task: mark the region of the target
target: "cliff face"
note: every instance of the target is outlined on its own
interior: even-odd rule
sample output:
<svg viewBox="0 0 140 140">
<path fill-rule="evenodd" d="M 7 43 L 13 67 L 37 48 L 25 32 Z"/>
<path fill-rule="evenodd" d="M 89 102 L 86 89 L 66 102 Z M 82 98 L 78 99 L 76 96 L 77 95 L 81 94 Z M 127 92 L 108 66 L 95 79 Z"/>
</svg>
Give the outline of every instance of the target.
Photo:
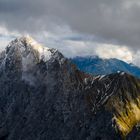
<svg viewBox="0 0 140 140">
<path fill-rule="evenodd" d="M 95 77 L 81 72 L 68 60 L 59 52 L 56 50 L 43 47 L 29 37 L 22 37 L 11 42 L 3 53 L 1 53 L 0 60 L 0 139 L 5 140 L 46 140 L 91 140 L 118 140 L 127 137 L 131 139 L 134 129 L 132 128 L 137 127 L 140 120 L 140 107 L 139 100 L 140 80 L 132 76 L 125 73 L 118 73 L 110 75 Z"/>
<path fill-rule="evenodd" d="M 140 80 L 135 78 L 132 76 L 125 73 L 117 73 L 119 74 L 114 74 L 103 77 L 102 79 L 100 78 L 95 79 L 92 83 L 92 85 L 87 94 L 89 106 L 91 111 L 92 109 L 93 113 L 95 113 L 102 108 L 112 114 L 112 124 L 114 124 L 114 127 L 119 134 L 124 138 L 125 137 L 132 131 L 133 127 L 137 125 L 140 121 L 140 95 L 139 97 L 140 89 Z"/>
</svg>

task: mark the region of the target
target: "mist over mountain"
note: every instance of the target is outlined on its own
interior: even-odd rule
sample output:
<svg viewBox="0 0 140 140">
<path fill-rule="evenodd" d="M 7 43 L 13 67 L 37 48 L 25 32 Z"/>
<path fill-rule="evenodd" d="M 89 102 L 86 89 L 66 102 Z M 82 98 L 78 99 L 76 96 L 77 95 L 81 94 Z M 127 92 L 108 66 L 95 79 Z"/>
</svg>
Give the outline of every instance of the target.
<svg viewBox="0 0 140 140">
<path fill-rule="evenodd" d="M 25 36 L 11 41 L 4 51 L 0 55 L 0 140 L 75 140 L 119 140 L 123 139 L 134 140 L 138 140 L 140 135 L 139 131 L 140 113 L 140 79 L 124 72 L 120 72 L 108 75 L 100 76 L 96 76 L 82 72 L 68 59 L 63 56 L 58 50 L 45 47 L 42 46 L 29 36 Z"/>
</svg>

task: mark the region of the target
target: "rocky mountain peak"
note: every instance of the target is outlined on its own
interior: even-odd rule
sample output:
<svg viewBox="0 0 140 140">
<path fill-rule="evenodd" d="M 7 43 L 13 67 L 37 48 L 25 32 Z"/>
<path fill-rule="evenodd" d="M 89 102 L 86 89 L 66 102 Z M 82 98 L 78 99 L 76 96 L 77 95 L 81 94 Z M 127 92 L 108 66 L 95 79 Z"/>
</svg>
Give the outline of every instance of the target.
<svg viewBox="0 0 140 140">
<path fill-rule="evenodd" d="M 30 54 L 35 55 L 33 56 L 37 58 L 36 59 L 40 60 L 47 61 L 49 60 L 52 54 L 49 48 L 45 47 L 34 40 L 32 37 L 28 36 L 24 36 L 19 38 L 18 38 L 14 40 L 7 46 L 6 50 L 7 50 L 6 52 L 7 54 L 12 51 L 12 52 L 17 51 L 22 55 L 27 57 Z"/>
<path fill-rule="evenodd" d="M 5 140 L 20 140 L 18 139 L 27 140 L 47 140 L 45 139 L 54 140 L 79 140 L 91 139 L 96 140 L 120 140 L 127 137 L 140 122 L 140 80 L 126 73 L 118 71 L 116 74 L 104 75 L 95 76 L 82 72 L 56 49 L 50 49 L 42 46 L 29 36 L 25 36 L 14 40 L 7 47 L 5 52 L 1 54 L 0 61 L 0 139 Z M 131 136 L 133 136 L 132 132 Z"/>
<path fill-rule="evenodd" d="M 5 68 L 7 66 L 9 67 L 11 64 L 11 67 L 16 66 L 23 65 L 19 67 L 21 67 L 23 71 L 27 71 L 27 69 L 29 69 L 37 64 L 38 64 L 41 62 L 47 63 L 51 61 L 53 61 L 52 62 L 56 60 L 60 63 L 58 64 L 62 64 L 65 60 L 64 56 L 56 49 L 45 47 L 44 46 L 40 44 L 31 37 L 28 34 L 27 36 L 23 36 L 19 38 L 17 38 L 9 43 L 9 45 L 7 46 L 5 51 L 1 53 L 0 58 L 0 67 Z"/>
</svg>

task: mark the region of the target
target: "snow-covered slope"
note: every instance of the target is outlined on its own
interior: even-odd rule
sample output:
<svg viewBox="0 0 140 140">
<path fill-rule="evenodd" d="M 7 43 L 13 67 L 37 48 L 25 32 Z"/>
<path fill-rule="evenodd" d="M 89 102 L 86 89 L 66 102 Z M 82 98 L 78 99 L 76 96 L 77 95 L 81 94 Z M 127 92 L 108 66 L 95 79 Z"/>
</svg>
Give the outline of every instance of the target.
<svg viewBox="0 0 140 140">
<path fill-rule="evenodd" d="M 10 42 L 5 51 L 1 53 L 0 66 L 0 70 L 6 71 L 10 69 L 9 73 L 11 74 L 13 72 L 14 75 L 16 72 L 20 74 L 18 75 L 22 75 L 22 79 L 26 80 L 33 84 L 37 82 L 34 77 L 33 72 L 35 69 L 37 64 L 44 63 L 46 64 L 46 66 L 55 60 L 56 60 L 62 65 L 65 60 L 65 59 L 62 54 L 55 49 L 51 49 L 46 47 L 44 47 L 35 41 L 32 37 L 28 36 L 24 36 L 20 38 L 18 38 Z"/>
<path fill-rule="evenodd" d="M 79 71 L 76 66 L 63 56 L 58 50 L 46 48 L 38 44 L 30 37 L 21 37 L 11 42 L 7 47 L 5 51 L 0 54 L 0 140 L 120 140 L 124 138 L 133 136 L 134 127 L 138 128 L 140 120 L 139 113 L 140 115 L 140 80 L 124 72 L 119 72 L 111 75 L 95 76 Z M 140 134 L 137 131 L 137 136 Z M 132 132 L 131 136 L 128 135 Z"/>
<path fill-rule="evenodd" d="M 23 36 L 23 37 L 16 39 L 9 44 L 6 51 L 7 51 L 6 54 L 9 57 L 8 55 L 11 54 L 12 51 L 17 51 L 21 55 L 23 60 L 26 59 L 28 59 L 29 62 L 30 58 L 32 62 L 32 59 L 36 59 L 38 62 L 42 61 L 47 62 L 45 61 L 49 61 L 49 60 L 53 54 L 55 52 L 53 52 L 52 54 L 52 49 L 50 49 L 46 47 L 44 47 L 35 41 L 32 37 L 28 36 Z M 55 51 L 57 51 L 56 49 Z M 54 48 L 53 50 L 54 51 Z"/>
</svg>

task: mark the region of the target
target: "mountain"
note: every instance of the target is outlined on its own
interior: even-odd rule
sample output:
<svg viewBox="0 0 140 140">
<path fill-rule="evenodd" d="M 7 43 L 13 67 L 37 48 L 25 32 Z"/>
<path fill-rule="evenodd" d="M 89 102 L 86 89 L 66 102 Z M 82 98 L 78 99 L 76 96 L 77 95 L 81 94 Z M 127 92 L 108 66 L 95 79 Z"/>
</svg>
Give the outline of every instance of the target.
<svg viewBox="0 0 140 140">
<path fill-rule="evenodd" d="M 97 56 L 92 56 L 94 57 L 90 56 L 92 57 L 88 56 L 90 57 L 79 57 L 71 58 L 71 61 L 77 65 L 79 69 L 85 72 L 95 75 L 102 75 L 106 74 L 105 75 L 118 72 L 119 71 L 123 71 L 127 73 L 131 74 L 139 78 L 140 78 L 140 68 L 132 64 L 129 64 L 125 62 L 114 58 L 108 59 L 104 59 L 100 58 Z"/>
<path fill-rule="evenodd" d="M 138 140 L 140 135 L 139 131 L 140 113 L 140 80 L 129 74 L 123 72 L 102 76 L 94 76 L 80 71 L 71 61 L 66 58 L 56 49 L 51 49 L 42 46 L 35 41 L 30 36 L 25 36 L 14 40 L 7 46 L 5 51 L 0 54 L 0 140 L 120 140 L 125 139 L 132 140 Z"/>
</svg>

